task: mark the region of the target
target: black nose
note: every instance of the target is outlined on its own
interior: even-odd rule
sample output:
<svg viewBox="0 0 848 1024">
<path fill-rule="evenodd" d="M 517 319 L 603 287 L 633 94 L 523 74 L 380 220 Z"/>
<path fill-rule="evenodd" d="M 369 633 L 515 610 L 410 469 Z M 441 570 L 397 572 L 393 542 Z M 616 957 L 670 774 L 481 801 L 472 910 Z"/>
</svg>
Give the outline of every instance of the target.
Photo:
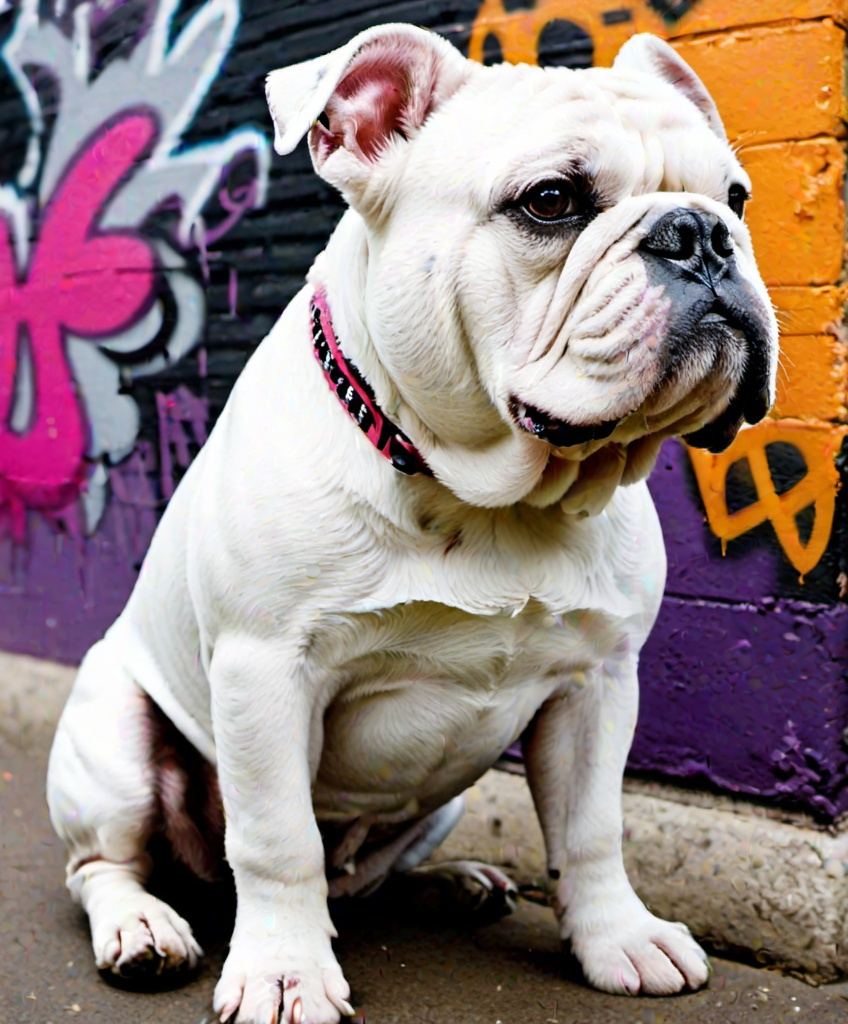
<svg viewBox="0 0 848 1024">
<path fill-rule="evenodd" d="M 681 208 L 663 215 L 654 225 L 639 245 L 640 251 L 671 263 L 678 272 L 713 288 L 725 274 L 733 258 L 734 250 L 727 227 L 718 216 L 704 212 Z"/>
</svg>

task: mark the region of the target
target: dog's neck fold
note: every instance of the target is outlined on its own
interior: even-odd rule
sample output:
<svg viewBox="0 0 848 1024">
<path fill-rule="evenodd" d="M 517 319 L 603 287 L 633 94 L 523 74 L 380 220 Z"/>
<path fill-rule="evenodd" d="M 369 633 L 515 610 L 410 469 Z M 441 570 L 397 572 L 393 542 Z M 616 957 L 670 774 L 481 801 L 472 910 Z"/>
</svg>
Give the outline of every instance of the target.
<svg viewBox="0 0 848 1024">
<path fill-rule="evenodd" d="M 548 460 L 550 446 L 529 435 L 518 436 L 504 422 L 502 432 L 484 445 L 473 445 L 448 439 L 438 430 L 438 424 L 429 424 L 402 392 L 383 362 L 378 342 L 372 337 L 367 310 L 371 256 L 368 231 L 361 216 L 355 210 L 348 210 L 338 224 L 325 249 L 317 258 L 308 275 L 308 282 L 313 291 L 325 287 L 336 334 L 345 357 L 356 365 L 373 390 L 379 407 L 410 439 L 435 477 L 462 501 L 475 506 L 493 508 L 509 506 L 523 499 L 539 482 Z"/>
<path fill-rule="evenodd" d="M 388 425 L 375 431 L 363 430 L 375 446 L 390 462 L 399 453 L 406 465 L 395 467 L 416 477 L 432 476 L 462 502 L 480 508 L 502 508 L 522 502 L 541 508 L 557 506 L 566 514 L 595 515 L 603 510 L 619 482 L 631 482 L 646 474 L 654 458 L 649 459 L 641 472 L 629 464 L 629 451 L 612 450 L 613 459 L 593 450 L 589 459 L 560 458 L 545 441 L 511 429 L 505 421 L 501 431 L 484 444 L 455 439 L 419 414 L 383 361 L 378 341 L 372 335 L 367 313 L 370 267 L 369 234 L 361 215 L 349 209 L 307 277 L 314 294 L 324 292 L 332 329 L 342 359 L 358 371 L 369 387 L 377 414 Z M 358 424 L 361 403 L 353 393 L 350 403 L 342 402 Z M 329 384 L 340 401 L 348 393 L 336 374 Z"/>
</svg>

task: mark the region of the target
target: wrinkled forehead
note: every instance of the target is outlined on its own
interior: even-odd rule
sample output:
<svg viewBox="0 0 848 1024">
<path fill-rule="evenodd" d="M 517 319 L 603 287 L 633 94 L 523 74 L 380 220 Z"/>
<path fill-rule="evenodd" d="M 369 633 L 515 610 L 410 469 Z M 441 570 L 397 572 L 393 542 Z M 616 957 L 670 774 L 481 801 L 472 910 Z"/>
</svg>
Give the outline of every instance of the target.
<svg viewBox="0 0 848 1024">
<path fill-rule="evenodd" d="M 494 195 L 514 182 L 524 182 L 577 173 L 590 177 L 599 192 L 611 198 L 657 191 L 689 190 L 722 199 L 731 180 L 750 185 L 727 143 L 717 137 L 693 104 L 666 83 L 606 69 L 581 70 L 503 65 L 479 69 L 468 85 L 446 106 L 442 128 L 453 136 L 453 144 L 446 146 L 446 153 L 461 153 L 470 174 Z"/>
</svg>

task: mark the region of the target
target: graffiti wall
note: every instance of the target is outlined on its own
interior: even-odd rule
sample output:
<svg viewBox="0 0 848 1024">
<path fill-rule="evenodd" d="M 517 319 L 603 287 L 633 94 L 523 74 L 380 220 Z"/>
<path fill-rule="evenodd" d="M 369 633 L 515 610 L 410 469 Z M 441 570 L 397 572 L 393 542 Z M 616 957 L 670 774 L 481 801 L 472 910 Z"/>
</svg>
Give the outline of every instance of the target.
<svg viewBox="0 0 848 1024">
<path fill-rule="evenodd" d="M 207 435 L 212 390 L 231 381 L 208 383 L 208 314 L 215 300 L 210 254 L 249 211 L 265 206 L 271 153 L 265 131 L 249 122 L 191 133 L 196 114 L 225 65 L 241 18 L 237 0 L 209 0 L 184 11 L 177 1 L 47 5 L 28 0 L 1 13 L 0 92 L 3 113 L 0 119 L 0 641 L 7 647 L 73 659 L 121 603 L 174 481 Z"/>
<path fill-rule="evenodd" d="M 305 151 L 272 161 L 262 85 L 266 70 L 325 52 L 372 23 L 404 19 L 436 29 L 476 60 L 588 66 L 608 63 L 634 32 L 651 31 L 670 39 L 710 87 L 755 186 L 747 215 L 783 330 L 778 406 L 769 421 L 746 432 L 720 457 L 668 443 L 651 482 L 669 545 L 670 583 L 659 626 L 644 655 L 642 714 L 630 766 L 637 771 L 761 797 L 832 820 L 847 809 L 848 644 L 845 499 L 839 490 L 848 413 L 843 329 L 845 0 L 418 0 L 378 4 L 371 0 L 85 0 L 24 0 L 0 12 L 0 647 L 74 661 L 114 618 L 125 600 L 161 511 L 219 413 L 238 371 L 296 289 L 342 210 L 336 196 L 312 174 Z"/>
</svg>

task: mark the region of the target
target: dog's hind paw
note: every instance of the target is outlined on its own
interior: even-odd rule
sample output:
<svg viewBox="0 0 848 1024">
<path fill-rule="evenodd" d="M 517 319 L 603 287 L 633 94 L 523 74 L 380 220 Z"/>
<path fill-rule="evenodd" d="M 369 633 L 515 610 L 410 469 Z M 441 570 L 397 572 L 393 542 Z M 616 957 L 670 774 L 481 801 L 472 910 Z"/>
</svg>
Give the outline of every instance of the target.
<svg viewBox="0 0 848 1024">
<path fill-rule="evenodd" d="M 456 860 L 424 865 L 409 873 L 437 880 L 449 890 L 450 895 L 461 907 L 472 912 L 476 918 L 484 918 L 488 921 L 494 921 L 515 911 L 518 904 L 519 890 L 513 881 L 499 868 L 474 860 Z"/>
<path fill-rule="evenodd" d="M 642 912 L 628 922 L 618 921 L 615 927 L 610 926 L 598 931 L 575 931 L 571 937 L 572 950 L 578 958 L 587 981 L 601 990 L 618 994 L 670 995 L 687 989 L 694 990 L 703 986 L 709 980 L 710 968 L 707 956 L 682 923 L 662 921 L 641 907 Z"/>
<path fill-rule="evenodd" d="M 102 918 L 96 914 L 92 917 L 92 941 L 97 967 L 127 980 L 142 981 L 182 968 L 194 968 L 203 951 L 196 941 L 187 922 L 162 901 L 147 893 L 138 893 L 114 903 Z"/>
</svg>

